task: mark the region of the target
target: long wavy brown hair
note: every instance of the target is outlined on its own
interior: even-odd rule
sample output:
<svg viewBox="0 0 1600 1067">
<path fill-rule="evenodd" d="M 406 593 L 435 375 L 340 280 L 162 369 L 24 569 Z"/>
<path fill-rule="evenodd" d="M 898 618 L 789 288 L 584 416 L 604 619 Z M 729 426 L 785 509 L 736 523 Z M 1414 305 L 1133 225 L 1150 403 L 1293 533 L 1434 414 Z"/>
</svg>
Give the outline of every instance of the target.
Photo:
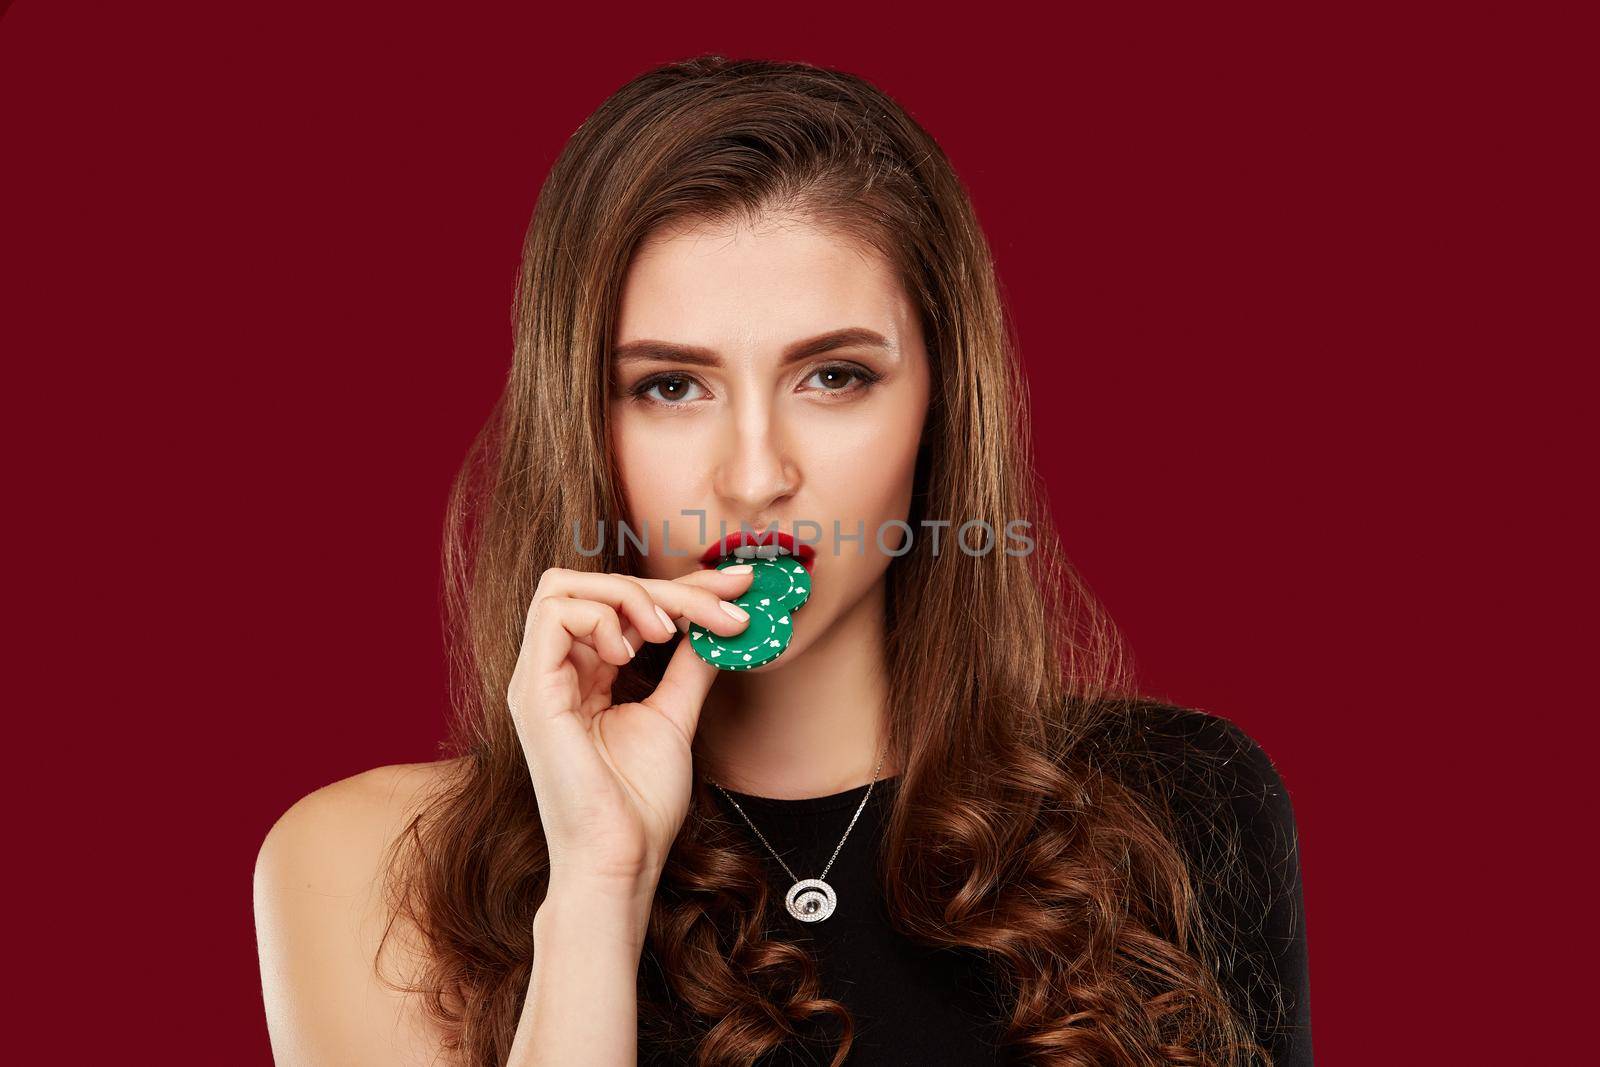
<svg viewBox="0 0 1600 1067">
<path fill-rule="evenodd" d="M 420 932 L 425 964 L 401 987 L 421 992 L 459 1063 L 500 1065 L 508 1056 L 530 978 L 534 916 L 547 886 L 548 858 L 529 772 L 504 701 L 537 578 L 549 566 L 634 573 L 628 554 L 580 555 L 570 532 L 626 519 L 608 446 L 609 354 L 620 283 L 633 250 L 657 225 L 682 219 L 753 220 L 773 211 L 802 216 L 882 252 L 919 309 L 933 377 L 927 434 L 915 475 L 913 516 L 982 518 L 996 531 L 1023 517 L 1036 546 L 1029 555 L 910 552 L 892 561 L 887 574 L 891 758 L 902 770 L 880 844 L 882 891 L 895 928 L 919 944 L 964 952 L 992 979 L 1002 1040 L 1014 1062 L 1045 1064 L 1257 1063 L 1248 1005 L 1224 990 L 1191 873 L 1160 803 L 1104 769 L 1108 727 L 1138 702 L 1131 661 L 1113 624 L 1060 551 L 1033 468 L 1025 391 L 989 251 L 968 196 L 939 145 L 902 108 L 859 76 L 801 64 L 703 56 L 651 70 L 626 83 L 575 131 L 544 183 L 526 236 L 514 304 L 514 360 L 506 386 L 456 478 L 449 502 L 443 568 L 454 709 L 444 781 L 390 850 L 389 903 Z M 839 1067 L 855 1033 L 848 1007 L 823 995 L 809 950 L 784 939 L 761 856 L 721 812 L 699 772 L 690 807 L 657 889 L 639 979 L 640 1040 L 698 1065 L 750 1065 L 783 1043 L 808 1041 L 828 1020 Z M 671 646 L 646 646 L 617 680 L 617 700 L 641 700 L 661 675 Z"/>
</svg>

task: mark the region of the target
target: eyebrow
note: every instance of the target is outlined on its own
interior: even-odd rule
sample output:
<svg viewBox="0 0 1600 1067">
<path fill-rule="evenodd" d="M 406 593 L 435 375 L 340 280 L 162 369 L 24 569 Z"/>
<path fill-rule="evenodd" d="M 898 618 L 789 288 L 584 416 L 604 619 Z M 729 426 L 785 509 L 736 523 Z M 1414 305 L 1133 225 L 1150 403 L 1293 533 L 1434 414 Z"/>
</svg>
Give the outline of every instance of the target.
<svg viewBox="0 0 1600 1067">
<path fill-rule="evenodd" d="M 653 360 L 677 362 L 705 366 L 721 366 L 721 360 L 710 348 L 645 339 L 627 342 L 614 348 L 613 359 L 616 364 Z M 792 343 L 786 347 L 780 361 L 783 365 L 840 348 L 851 347 L 869 347 L 892 351 L 894 347 L 889 340 L 877 332 L 863 327 L 851 327 L 832 331 Z"/>
</svg>

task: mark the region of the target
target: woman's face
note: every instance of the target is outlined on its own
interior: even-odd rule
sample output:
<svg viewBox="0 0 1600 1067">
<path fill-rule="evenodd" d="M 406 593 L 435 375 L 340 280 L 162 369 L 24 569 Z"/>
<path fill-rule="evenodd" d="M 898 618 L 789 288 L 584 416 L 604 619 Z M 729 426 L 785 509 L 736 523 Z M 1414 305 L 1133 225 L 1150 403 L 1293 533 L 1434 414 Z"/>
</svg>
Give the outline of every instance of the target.
<svg viewBox="0 0 1600 1067">
<path fill-rule="evenodd" d="M 612 369 L 611 444 L 622 478 L 630 525 L 638 537 L 650 531 L 643 576 L 671 579 L 701 568 L 701 555 L 725 533 L 771 528 L 814 541 L 813 588 L 805 608 L 795 614 L 791 648 L 774 666 L 792 659 L 879 583 L 893 557 L 878 549 L 878 530 L 887 549 L 898 550 L 905 532 L 885 522 L 908 519 L 916 458 L 929 398 L 929 366 L 917 312 L 885 258 L 871 248 L 795 220 L 767 220 L 754 230 L 722 224 L 688 224 L 654 234 L 640 246 L 623 280 Z M 671 555 L 662 549 L 662 521 L 666 521 Z"/>
</svg>

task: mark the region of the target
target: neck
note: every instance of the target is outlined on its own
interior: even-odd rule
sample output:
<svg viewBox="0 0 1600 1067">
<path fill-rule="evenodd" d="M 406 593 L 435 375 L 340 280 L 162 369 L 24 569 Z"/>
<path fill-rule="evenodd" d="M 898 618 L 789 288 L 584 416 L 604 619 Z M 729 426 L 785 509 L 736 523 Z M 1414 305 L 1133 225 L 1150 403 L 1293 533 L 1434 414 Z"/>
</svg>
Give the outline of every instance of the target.
<svg viewBox="0 0 1600 1067">
<path fill-rule="evenodd" d="M 798 654 L 788 653 L 764 672 L 722 672 L 706 698 L 693 746 L 715 782 L 732 791 L 780 799 L 800 799 L 830 795 L 872 782 L 881 755 L 880 781 L 898 772 L 885 752 L 888 693 L 884 658 L 886 586 L 882 580 Z"/>
</svg>

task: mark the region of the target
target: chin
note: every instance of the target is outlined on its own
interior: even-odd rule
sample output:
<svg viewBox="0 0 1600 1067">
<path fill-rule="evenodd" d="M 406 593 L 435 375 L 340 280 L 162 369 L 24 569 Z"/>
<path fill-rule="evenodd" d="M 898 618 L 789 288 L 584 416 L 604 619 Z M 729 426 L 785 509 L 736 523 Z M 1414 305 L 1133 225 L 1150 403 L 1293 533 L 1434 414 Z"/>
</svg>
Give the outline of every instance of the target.
<svg viewBox="0 0 1600 1067">
<path fill-rule="evenodd" d="M 797 635 L 792 640 L 788 648 L 776 659 L 743 673 L 755 674 L 781 671 L 784 667 L 795 663 L 808 652 L 811 646 L 809 637 L 803 639 Z"/>
</svg>

